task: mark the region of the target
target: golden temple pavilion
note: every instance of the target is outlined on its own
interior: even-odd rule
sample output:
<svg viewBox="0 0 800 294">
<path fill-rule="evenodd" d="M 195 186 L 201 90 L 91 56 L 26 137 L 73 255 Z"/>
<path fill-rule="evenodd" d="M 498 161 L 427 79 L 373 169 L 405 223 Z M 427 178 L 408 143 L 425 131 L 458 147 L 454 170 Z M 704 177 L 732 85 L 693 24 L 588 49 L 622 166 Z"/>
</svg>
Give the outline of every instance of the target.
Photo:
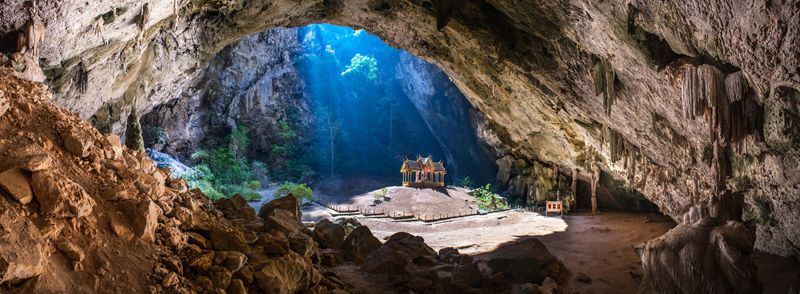
<svg viewBox="0 0 800 294">
<path fill-rule="evenodd" d="M 444 176 L 446 172 L 442 162 L 434 162 L 431 155 L 425 158 L 418 155 L 416 160 L 410 160 L 406 158 L 401 169 L 401 173 L 403 174 L 403 187 L 444 187 Z"/>
</svg>

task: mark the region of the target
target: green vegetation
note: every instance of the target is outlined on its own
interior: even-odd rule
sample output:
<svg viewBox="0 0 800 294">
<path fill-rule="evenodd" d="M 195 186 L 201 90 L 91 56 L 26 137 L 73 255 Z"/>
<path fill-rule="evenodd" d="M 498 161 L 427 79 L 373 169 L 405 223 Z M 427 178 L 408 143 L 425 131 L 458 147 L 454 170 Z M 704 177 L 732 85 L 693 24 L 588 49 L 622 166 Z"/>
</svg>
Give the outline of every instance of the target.
<svg viewBox="0 0 800 294">
<path fill-rule="evenodd" d="M 304 145 L 300 140 L 296 131 L 290 127 L 288 123 L 284 121 L 280 121 L 279 142 L 275 144 L 270 152 L 270 159 L 273 164 L 271 176 L 273 180 L 278 182 L 285 181 L 300 181 L 314 175 L 314 171 L 305 163 L 304 155 L 307 151 Z M 259 163 L 258 169 L 266 175 L 267 171 L 263 163 Z M 255 162 L 254 169 L 256 169 Z"/>
<path fill-rule="evenodd" d="M 498 195 L 492 191 L 491 184 L 487 183 L 486 185 L 473 190 L 472 189 L 471 195 L 476 196 L 476 201 L 478 204 L 480 209 L 486 210 L 507 209 L 508 205 L 506 201 L 498 199 Z"/>
<path fill-rule="evenodd" d="M 374 202 L 378 203 L 382 202 L 381 201 L 385 196 L 388 191 L 388 188 L 384 187 L 382 188 L 380 193 L 377 192 L 373 193 L 372 198 L 373 196 Z"/>
<path fill-rule="evenodd" d="M 255 179 L 252 169 L 243 153 L 249 143 L 246 128 L 240 126 L 225 138 L 226 144 L 213 150 L 199 150 L 193 154 L 191 158 L 201 162 L 188 170 L 184 177 L 192 188 L 198 188 L 211 199 L 218 199 L 224 197 L 229 197 L 237 193 L 249 200 L 256 200 L 262 198 L 256 191 L 261 189 L 261 183 Z"/>
<path fill-rule="evenodd" d="M 273 195 L 275 197 L 279 197 L 290 194 L 290 193 L 302 200 L 304 199 L 308 201 L 313 201 L 313 197 L 312 190 L 305 185 L 307 184 L 297 184 L 290 182 L 285 182 L 280 185 Z"/>
<path fill-rule="evenodd" d="M 358 76 L 368 81 L 372 82 L 376 81 L 378 77 L 377 60 L 372 57 L 363 56 L 360 54 L 356 54 L 351 60 L 351 64 L 346 66 L 346 70 L 340 74 L 343 76 L 352 75 Z"/>
<path fill-rule="evenodd" d="M 464 176 L 459 178 L 455 181 L 454 186 L 460 187 L 473 188 L 475 187 L 475 184 L 473 180 L 468 176 Z"/>
<path fill-rule="evenodd" d="M 166 134 L 163 130 L 162 127 L 155 127 L 151 129 L 151 134 L 152 138 L 151 141 L 151 145 L 164 144 L 166 144 Z"/>
</svg>

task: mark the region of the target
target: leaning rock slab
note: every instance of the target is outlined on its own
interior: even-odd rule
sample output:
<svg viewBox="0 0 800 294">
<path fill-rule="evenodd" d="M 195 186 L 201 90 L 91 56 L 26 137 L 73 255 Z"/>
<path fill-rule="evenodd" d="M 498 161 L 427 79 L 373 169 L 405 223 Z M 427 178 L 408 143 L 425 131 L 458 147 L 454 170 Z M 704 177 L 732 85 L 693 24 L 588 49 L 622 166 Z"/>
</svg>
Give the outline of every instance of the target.
<svg viewBox="0 0 800 294">
<path fill-rule="evenodd" d="M 217 226 L 209 232 L 209 238 L 211 241 L 215 250 L 230 251 L 234 251 L 241 252 L 246 254 L 250 254 L 250 249 L 248 246 L 243 234 L 239 231 L 229 227 L 221 226 Z"/>
<path fill-rule="evenodd" d="M 155 202 L 147 200 L 139 203 L 134 200 L 130 200 L 121 202 L 119 208 L 126 214 L 133 229 L 134 235 L 144 241 L 152 244 L 155 240 L 155 232 L 158 221 L 158 217 L 160 208 L 158 206 Z"/>
<path fill-rule="evenodd" d="M 343 227 L 337 224 L 333 223 L 327 219 L 322 219 L 319 223 L 318 222 L 314 228 L 312 238 L 318 243 L 320 248 L 341 248 L 343 242 L 345 237 L 345 232 Z"/>
<path fill-rule="evenodd" d="M 299 222 L 302 215 L 299 208 L 299 199 L 292 194 L 275 199 L 263 205 L 260 210 L 258 215 L 266 220 L 270 216 L 275 209 L 280 209 L 290 212 L 294 218 L 295 217 Z"/>
<path fill-rule="evenodd" d="M 548 249 L 536 238 L 526 238 L 510 244 L 502 245 L 489 255 L 487 260 L 487 264 L 495 273 L 499 272 L 503 272 L 505 276 L 533 283 L 542 283 L 546 277 L 551 277 L 559 284 L 565 283 L 568 279 L 569 273 L 563 263 L 550 253 Z"/>
<path fill-rule="evenodd" d="M 24 171 L 18 167 L 14 167 L 7 170 L 0 174 L 0 186 L 5 190 L 16 200 L 24 205 L 30 202 L 33 198 L 33 194 L 30 183 L 27 176 Z"/>
<path fill-rule="evenodd" d="M 287 211 L 283 209 L 278 208 L 273 210 L 266 219 L 265 230 L 275 229 L 283 233 L 288 236 L 291 236 L 300 231 L 304 228 L 303 224 L 299 219 L 294 217 L 291 212 Z"/>
<path fill-rule="evenodd" d="M 95 201 L 91 199 L 81 186 L 64 176 L 46 171 L 34 172 L 32 179 L 32 185 L 33 191 L 41 207 L 41 212 L 53 215 L 57 217 L 84 217 L 89 215 L 95 205 Z"/>
<path fill-rule="evenodd" d="M 351 232 L 343 242 L 342 249 L 345 253 L 345 260 L 354 262 L 359 265 L 363 263 L 367 257 L 382 246 L 382 243 L 373 235 L 368 227 L 364 226 L 360 226 Z"/>
<path fill-rule="evenodd" d="M 9 203 L 0 199 L 0 223 L 2 227 L 2 238 L 0 238 L 0 284 L 7 282 L 15 283 L 23 281 L 30 278 L 38 276 L 45 272 L 48 261 L 47 260 L 49 255 L 44 247 L 45 241 L 34 224 L 27 218 L 18 213 L 15 209 L 11 209 Z"/>
<path fill-rule="evenodd" d="M 47 154 L 38 154 L 36 155 L 32 155 L 28 157 L 26 162 L 20 167 L 23 169 L 32 172 L 40 171 L 49 169 L 52 165 L 53 161 L 51 157 Z"/>
</svg>

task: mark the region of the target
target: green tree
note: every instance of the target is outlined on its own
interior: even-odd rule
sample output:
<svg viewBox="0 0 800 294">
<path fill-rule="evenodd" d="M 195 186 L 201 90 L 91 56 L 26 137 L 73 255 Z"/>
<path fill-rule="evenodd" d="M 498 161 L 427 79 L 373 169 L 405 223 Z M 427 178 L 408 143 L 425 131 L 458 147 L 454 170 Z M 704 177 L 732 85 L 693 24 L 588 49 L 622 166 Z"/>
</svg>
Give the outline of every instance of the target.
<svg viewBox="0 0 800 294">
<path fill-rule="evenodd" d="M 359 76 L 364 78 L 368 81 L 373 82 L 377 80 L 378 76 L 377 62 L 375 58 L 371 57 L 364 56 L 360 54 L 356 54 L 351 60 L 351 64 L 346 66 L 346 70 L 342 72 L 342 76 L 352 75 Z"/>
</svg>

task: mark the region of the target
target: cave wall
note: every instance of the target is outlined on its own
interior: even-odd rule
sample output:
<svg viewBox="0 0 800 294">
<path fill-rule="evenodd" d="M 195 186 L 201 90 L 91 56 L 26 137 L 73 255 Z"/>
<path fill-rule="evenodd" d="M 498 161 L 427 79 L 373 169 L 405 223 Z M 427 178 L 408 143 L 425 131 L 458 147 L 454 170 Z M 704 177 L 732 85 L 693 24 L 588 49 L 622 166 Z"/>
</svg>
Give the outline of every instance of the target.
<svg viewBox="0 0 800 294">
<path fill-rule="evenodd" d="M 162 102 L 175 98 L 220 48 L 249 34 L 281 26 L 290 27 L 322 22 L 359 28 L 442 68 L 456 83 L 475 109 L 476 132 L 498 152 L 518 159 L 559 165 L 563 171 L 577 166 L 586 178 L 585 146 L 592 146 L 600 152 L 595 158 L 605 172 L 630 184 L 676 220 L 686 205 L 708 198 L 714 191 L 708 158 L 709 126 L 703 119 L 682 118 L 680 64 L 709 64 L 729 74 L 741 68 L 759 106 L 763 107 L 763 138 L 748 138 L 745 156 L 729 154 L 728 188 L 746 192 L 747 210 L 758 228 L 757 247 L 772 253 L 798 256 L 800 233 L 795 230 L 800 193 L 794 168 L 798 152 L 796 125 L 796 91 L 800 89 L 798 37 L 800 6 L 797 1 L 739 1 L 729 0 L 683 1 L 629 0 L 591 1 L 587 0 L 547 1 L 472 0 L 460 2 L 451 13 L 436 12 L 431 1 L 414 0 L 234 1 L 180 1 L 174 14 L 171 1 L 151 1 L 152 12 L 140 38 L 134 18 L 141 10 L 141 2 L 114 0 L 96 4 L 82 1 L 37 1 L 47 34 L 40 59 L 57 102 L 106 131 L 121 132 L 120 118 L 127 112 L 134 97 L 141 97 L 137 106 L 143 114 Z M 610 150 L 599 135 L 605 126 L 615 129 L 637 150 L 637 169 L 630 174 L 625 164 L 610 162 Z M 609 114 L 604 110 L 602 96 L 595 95 L 592 73 L 593 59 L 605 60 L 616 75 L 611 88 L 617 93 Z M 21 1 L 6 1 L 0 4 L 0 37 L 7 45 L 27 18 Z M 80 94 L 71 87 L 71 74 L 80 63 L 89 71 L 89 91 Z M 117 17 L 102 17 L 112 10 Z"/>
</svg>

